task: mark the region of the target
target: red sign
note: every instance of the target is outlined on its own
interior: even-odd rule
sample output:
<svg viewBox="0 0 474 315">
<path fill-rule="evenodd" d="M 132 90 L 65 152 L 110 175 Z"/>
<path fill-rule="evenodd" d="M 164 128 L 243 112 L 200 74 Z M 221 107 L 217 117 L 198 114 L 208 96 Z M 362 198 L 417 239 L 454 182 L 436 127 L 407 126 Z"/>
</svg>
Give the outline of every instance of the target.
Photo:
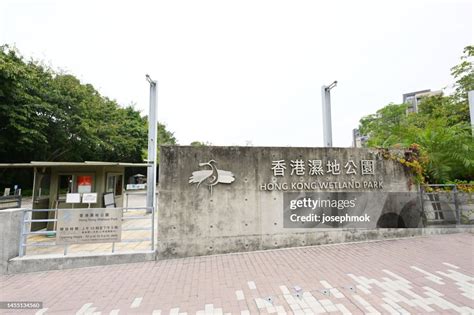
<svg viewBox="0 0 474 315">
<path fill-rule="evenodd" d="M 78 193 L 88 193 L 92 192 L 92 176 L 77 176 L 77 181 Z"/>
</svg>

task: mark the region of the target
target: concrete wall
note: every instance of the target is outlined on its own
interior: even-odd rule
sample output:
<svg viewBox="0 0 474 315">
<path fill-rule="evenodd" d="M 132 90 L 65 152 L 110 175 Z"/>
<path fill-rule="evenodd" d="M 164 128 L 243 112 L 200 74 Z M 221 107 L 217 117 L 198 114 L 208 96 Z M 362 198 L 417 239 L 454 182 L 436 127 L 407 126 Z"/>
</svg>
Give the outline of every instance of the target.
<svg viewBox="0 0 474 315">
<path fill-rule="evenodd" d="M 157 258 L 154 252 L 130 252 L 128 253 L 109 253 L 85 255 L 81 254 L 70 254 L 66 256 L 58 255 L 27 256 L 12 258 L 8 263 L 8 269 L 6 273 L 10 274 L 36 272 L 54 270 L 60 270 L 98 266 L 121 264 L 127 264 L 139 262 L 153 261 Z"/>
<path fill-rule="evenodd" d="M 201 147 L 165 146 L 161 148 L 158 224 L 158 258 L 182 257 L 307 245 L 312 245 L 352 240 L 353 241 L 384 238 L 383 234 L 373 230 L 315 229 L 289 229 L 283 227 L 283 192 L 277 190 L 269 191 L 261 190 L 264 183 L 295 182 L 308 182 L 316 179 L 307 173 L 303 176 L 290 175 L 290 160 L 299 159 L 307 160 L 312 159 L 349 161 L 376 160 L 376 175 L 339 175 L 325 174 L 316 180 L 323 181 L 339 181 L 366 180 L 383 181 L 383 189 L 375 189 L 379 192 L 416 192 L 417 188 L 404 168 L 398 163 L 383 159 L 377 152 L 368 149 L 263 147 Z M 213 186 L 212 194 L 205 184 L 198 185 L 188 183 L 192 172 L 205 169 L 198 164 L 212 160 L 216 160 L 218 169 L 232 172 L 235 176 L 235 181 L 230 184 L 218 184 Z M 288 174 L 284 177 L 275 177 L 271 168 L 273 160 L 286 160 Z M 374 191 L 371 189 L 345 189 L 345 191 Z M 406 232 L 397 232 L 402 237 L 410 234 Z"/>
<path fill-rule="evenodd" d="M 8 267 L 8 261 L 13 258 L 18 256 L 19 252 L 19 243 L 21 232 L 21 224 L 23 216 L 23 209 L 8 209 L 6 210 L 0 210 L 0 242 L 1 246 L 0 251 L 0 274 L 6 274 Z"/>
</svg>

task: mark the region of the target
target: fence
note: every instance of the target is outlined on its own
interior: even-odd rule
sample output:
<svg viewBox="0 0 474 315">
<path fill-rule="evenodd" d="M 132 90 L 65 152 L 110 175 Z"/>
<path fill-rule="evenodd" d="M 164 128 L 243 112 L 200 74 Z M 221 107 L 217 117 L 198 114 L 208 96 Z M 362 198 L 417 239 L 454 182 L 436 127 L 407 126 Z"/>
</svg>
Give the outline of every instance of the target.
<svg viewBox="0 0 474 315">
<path fill-rule="evenodd" d="M 57 254 L 60 248 L 65 256 L 72 248 L 77 252 L 93 254 L 98 252 L 102 253 L 108 251 L 113 253 L 117 250 L 117 246 L 127 251 L 139 251 L 146 250 L 149 245 L 149 251 L 154 251 L 155 243 L 155 211 L 146 207 L 135 207 L 133 208 L 113 208 L 122 211 L 122 238 L 120 242 L 111 242 L 84 244 L 60 245 L 56 244 L 57 225 L 58 219 L 57 220 L 58 211 L 65 210 L 83 212 L 89 212 L 92 210 L 105 210 L 108 208 L 46 209 L 24 209 L 21 230 L 21 235 L 19 247 L 19 257 L 26 255 L 28 248 L 38 248 L 41 250 L 33 250 L 33 255 L 42 254 Z M 52 223 L 53 228 L 49 230 L 30 231 L 30 225 L 36 222 Z M 42 219 L 33 219 L 33 212 L 54 212 L 54 218 Z M 141 243 L 142 246 L 129 246 L 126 245 L 132 243 Z M 150 221 L 148 224 L 142 222 Z M 140 222 L 135 225 L 134 222 Z"/>
<path fill-rule="evenodd" d="M 9 195 L 7 196 L 0 196 L 0 210 L 7 209 L 15 208 L 19 208 L 21 207 L 22 197 L 21 195 Z"/>
<path fill-rule="evenodd" d="M 141 191 L 139 190 L 135 191 L 131 190 L 133 191 L 126 191 L 124 192 L 124 196 L 125 212 L 128 211 L 128 210 L 130 206 L 130 202 L 132 202 L 132 206 L 132 207 L 136 206 L 136 200 L 135 203 L 132 199 L 132 201 L 130 199 L 137 196 L 142 196 L 145 198 L 147 194 L 147 192 L 145 191 Z M 142 200 L 138 202 L 142 204 Z"/>
<path fill-rule="evenodd" d="M 422 210 L 425 216 L 427 225 L 474 224 L 474 185 L 470 184 L 466 184 L 458 185 L 453 184 L 449 185 L 427 185 L 421 186 L 421 190 L 420 194 L 422 202 Z"/>
</svg>

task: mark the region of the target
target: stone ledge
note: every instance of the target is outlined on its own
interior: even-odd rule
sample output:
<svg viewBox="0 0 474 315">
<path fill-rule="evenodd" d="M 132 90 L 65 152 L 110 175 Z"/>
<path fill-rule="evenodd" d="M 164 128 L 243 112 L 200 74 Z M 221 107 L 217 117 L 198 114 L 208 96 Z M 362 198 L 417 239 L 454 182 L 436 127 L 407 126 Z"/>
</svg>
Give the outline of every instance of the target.
<svg viewBox="0 0 474 315">
<path fill-rule="evenodd" d="M 339 230 L 316 229 L 310 232 L 297 232 L 285 234 L 235 236 L 223 237 L 165 239 L 158 240 L 157 247 L 157 259 L 169 259 L 189 257 L 244 252 L 312 246 L 361 242 L 389 240 L 434 235 L 457 233 L 474 233 L 474 226 L 456 226 L 452 226 L 419 228 L 388 229 L 337 229 Z"/>
<path fill-rule="evenodd" d="M 124 264 L 156 260 L 156 252 L 145 251 L 143 252 L 131 252 L 109 253 L 90 255 L 84 256 L 86 255 L 73 254 L 65 256 L 63 255 L 41 255 L 17 257 L 8 261 L 7 274 L 25 273 L 45 271 L 70 269 L 97 266 L 120 264 Z"/>
</svg>

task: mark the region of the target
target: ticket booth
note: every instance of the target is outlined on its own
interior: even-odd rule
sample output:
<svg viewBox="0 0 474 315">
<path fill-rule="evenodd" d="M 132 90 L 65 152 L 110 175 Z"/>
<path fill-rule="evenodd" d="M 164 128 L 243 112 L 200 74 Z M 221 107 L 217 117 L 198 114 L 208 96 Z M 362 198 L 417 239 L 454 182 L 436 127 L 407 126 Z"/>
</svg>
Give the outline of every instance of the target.
<svg viewBox="0 0 474 315">
<path fill-rule="evenodd" d="M 33 168 L 34 175 L 32 195 L 32 209 L 38 209 L 81 208 L 102 208 L 108 206 L 122 207 L 123 203 L 125 167 L 147 167 L 147 164 L 141 163 L 92 162 L 87 160 L 86 162 L 39 162 L 4 164 L 0 164 L 0 168 L 4 167 L 13 168 L 28 167 Z M 84 203 L 82 198 L 77 202 L 73 203 L 67 202 L 66 196 L 71 193 L 75 193 L 84 196 L 84 194 L 96 194 L 96 202 L 92 203 Z M 54 211 L 48 212 L 34 212 L 32 219 L 43 219 L 54 218 Z M 47 224 L 44 222 L 34 222 L 32 225 L 32 230 L 38 230 L 48 227 L 48 229 L 52 228 L 52 224 Z"/>
</svg>

